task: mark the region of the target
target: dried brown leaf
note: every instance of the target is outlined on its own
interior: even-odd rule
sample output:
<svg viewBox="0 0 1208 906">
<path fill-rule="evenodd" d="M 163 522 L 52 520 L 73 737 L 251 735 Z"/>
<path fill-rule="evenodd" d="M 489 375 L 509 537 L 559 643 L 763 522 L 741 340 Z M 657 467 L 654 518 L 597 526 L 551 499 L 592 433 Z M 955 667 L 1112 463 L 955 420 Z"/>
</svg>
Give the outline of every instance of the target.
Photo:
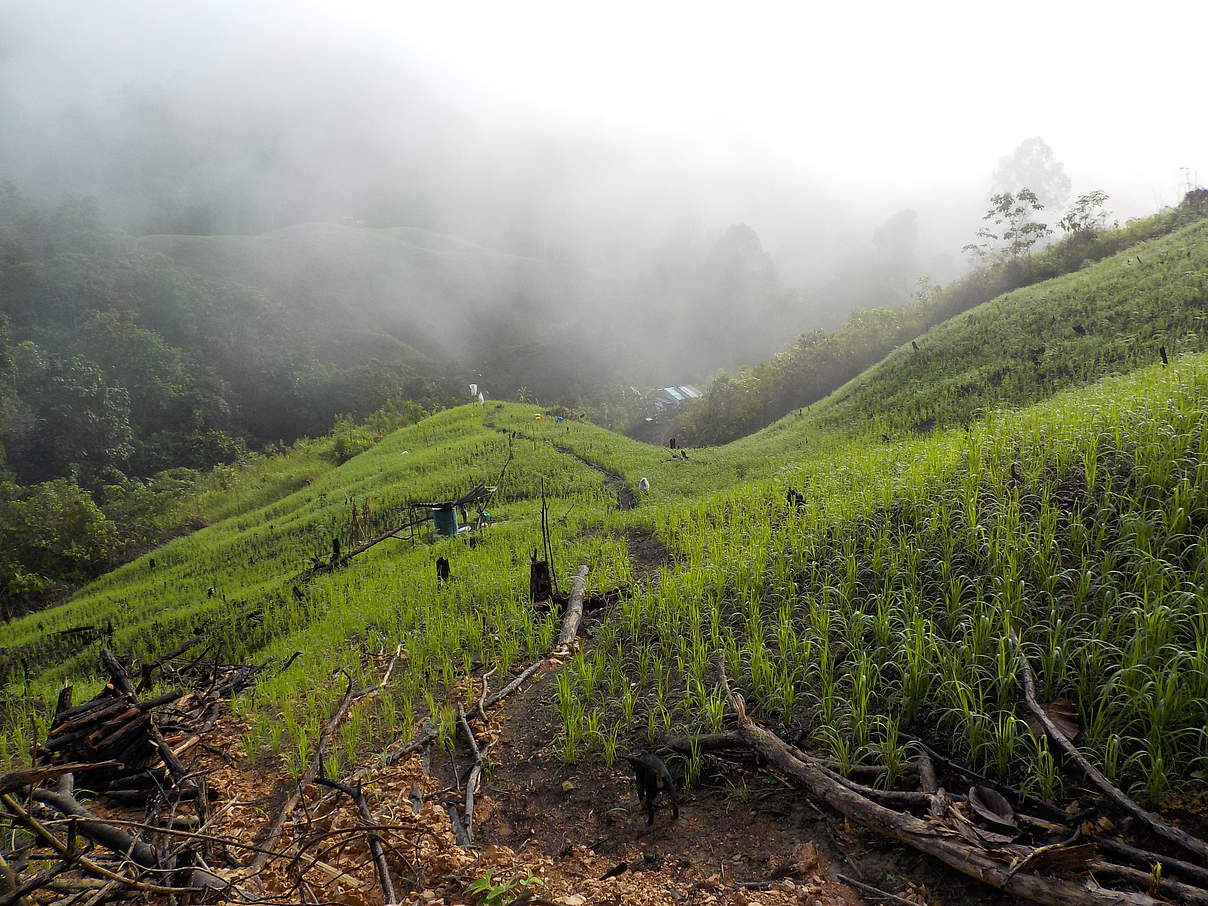
<svg viewBox="0 0 1208 906">
<path fill-rule="evenodd" d="M 1074 741 L 1080 732 L 1080 725 L 1076 706 L 1067 699 L 1059 698 L 1040 706 L 1058 731 L 1069 740 Z M 1024 718 L 1033 734 L 1038 737 L 1045 737 L 1045 731 L 1043 726 L 1033 713 L 1025 711 Z"/>
<path fill-rule="evenodd" d="M 974 813 L 986 821 L 1000 828 L 1004 827 L 1018 830 L 1013 809 L 1007 800 L 995 790 L 984 786 L 975 785 L 970 788 L 968 795 L 969 806 Z"/>
<path fill-rule="evenodd" d="M 1092 842 L 1058 847 L 1039 852 L 1028 863 L 1028 870 L 1056 877 L 1082 877 L 1089 873 L 1089 865 L 1098 857 L 1097 848 Z"/>
</svg>

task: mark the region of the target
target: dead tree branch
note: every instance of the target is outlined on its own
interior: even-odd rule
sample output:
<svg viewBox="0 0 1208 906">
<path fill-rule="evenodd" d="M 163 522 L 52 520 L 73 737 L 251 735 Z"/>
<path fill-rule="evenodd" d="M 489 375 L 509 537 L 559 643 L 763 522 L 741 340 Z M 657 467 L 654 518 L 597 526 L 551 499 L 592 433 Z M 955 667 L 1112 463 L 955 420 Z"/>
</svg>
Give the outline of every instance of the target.
<svg viewBox="0 0 1208 906">
<path fill-rule="evenodd" d="M 1094 786 L 1123 811 L 1140 821 L 1154 834 L 1167 840 L 1198 856 L 1204 863 L 1208 865 L 1208 843 L 1169 824 L 1158 816 L 1144 809 L 1113 784 L 1083 756 L 1064 733 L 1057 727 L 1044 709 L 1036 700 L 1033 678 L 1027 656 L 1017 636 L 1012 631 L 1011 639 L 1019 655 L 1021 677 L 1023 682 L 1025 703 L 1030 712 L 1043 727 L 1046 733 L 1080 770 Z"/>
<path fill-rule="evenodd" d="M 1050 906 L 1158 906 L 1162 902 L 1147 894 L 1101 887 L 1094 879 L 1070 880 L 1022 872 L 1011 875 L 1008 861 L 1026 858 L 1032 848 L 1016 844 L 1003 844 L 992 849 L 973 845 L 939 817 L 921 818 L 879 805 L 833 779 L 814 759 L 794 750 L 771 732 L 757 725 L 747 714 L 741 697 L 734 692 L 725 673 L 724 654 L 718 658 L 721 683 L 731 708 L 738 714 L 737 738 L 759 753 L 778 773 L 853 822 L 930 855 L 966 875 L 1001 890 Z"/>
<path fill-rule="evenodd" d="M 366 834 L 368 843 L 374 862 L 378 878 L 387 906 L 396 903 L 395 893 L 381 838 L 374 830 Z M 360 787 L 355 788 L 323 777 L 317 777 L 316 783 L 344 793 L 352 799 L 366 825 L 372 827 L 376 822 L 370 810 Z"/>
</svg>

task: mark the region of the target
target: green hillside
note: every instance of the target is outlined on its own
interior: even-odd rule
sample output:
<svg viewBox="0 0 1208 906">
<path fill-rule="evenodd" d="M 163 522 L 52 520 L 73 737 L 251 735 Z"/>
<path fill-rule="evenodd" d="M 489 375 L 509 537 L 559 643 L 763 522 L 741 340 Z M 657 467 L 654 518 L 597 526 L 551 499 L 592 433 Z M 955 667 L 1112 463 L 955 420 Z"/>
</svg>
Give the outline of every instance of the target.
<svg viewBox="0 0 1208 906">
<path fill-rule="evenodd" d="M 812 413 L 823 427 L 847 425 L 853 417 L 875 418 L 887 432 L 964 423 L 989 405 L 1032 403 L 1063 387 L 1088 383 L 1108 374 L 1121 372 L 1159 360 L 1160 346 L 1171 356 L 1204 349 L 1208 334 L 1208 221 L 1201 221 L 1171 235 L 1137 245 L 1128 252 L 1054 280 L 1009 293 L 942 324 L 917 341 L 917 349 L 905 345 L 814 408 Z"/>
<path fill-rule="evenodd" d="M 1200 353 L 1207 225 L 1199 224 L 1063 278 L 999 298 L 932 331 L 915 349 L 903 348 L 819 405 L 733 444 L 676 454 L 519 403 L 462 406 L 396 432 L 368 451 L 282 498 L 180 539 L 94 583 L 62 607 L 8 623 L 2 673 L 9 690 L 5 747 L 12 758 L 61 681 L 91 676 L 96 650 L 60 633 L 87 624 L 132 658 L 150 657 L 203 624 L 222 639 L 221 657 L 258 659 L 303 651 L 294 665 L 245 696 L 250 751 L 275 750 L 297 770 L 340 689 L 327 680 L 341 667 L 360 680 L 370 656 L 401 643 L 408 652 L 393 691 L 346 726 L 342 759 L 387 736 L 406 735 L 427 712 L 450 728 L 456 680 L 478 670 L 510 666 L 548 649 L 557 620 L 527 605 L 528 557 L 540 545 L 539 507 L 545 483 L 559 575 L 590 563 L 593 589 L 622 593 L 558 683 L 559 749 L 568 760 L 599 750 L 606 759 L 661 732 L 717 729 L 724 714 L 713 666 L 718 651 L 759 717 L 840 763 L 902 764 L 906 733 L 1051 798 L 1062 794 L 1053 754 L 1016 715 L 1020 692 L 1008 634 L 1017 631 L 1031 657 L 1044 698 L 1068 697 L 1077 707 L 1083 750 L 1111 777 L 1160 805 L 1166 791 L 1191 788 L 1208 765 L 1203 727 L 1208 715 L 1208 626 L 1203 617 L 1208 496 L 1200 445 L 1208 427 L 1208 357 Z M 479 481 L 494 482 L 507 461 L 513 452 L 480 543 L 387 541 L 337 571 L 301 584 L 298 574 L 348 525 L 350 505 L 368 500 L 382 525 L 408 500 L 452 497 Z M 628 541 L 634 531 L 653 531 L 669 554 L 661 565 L 635 562 Z M 441 555 L 451 559 L 454 581 L 439 587 L 432 564 Z M 805 494 L 801 507 L 786 505 L 788 486 Z M 1168 347 L 1170 367 L 1154 364 L 1158 344 Z M 34 677 L 24 698 L 22 662 Z"/>
<path fill-rule="evenodd" d="M 1103 319 L 1121 316 L 1121 293 L 1136 292 L 1140 296 L 1129 314 L 1135 318 L 1157 313 L 1140 331 L 1145 336 L 1169 332 L 1162 296 L 1169 285 L 1202 274 L 1200 238 L 1187 239 L 1190 270 L 1176 271 L 1180 251 L 1154 241 L 1208 217 L 1208 189 L 1190 191 L 1177 207 L 1110 229 L 1077 230 L 1043 250 L 1016 257 L 994 257 L 962 278 L 942 287 L 922 287 L 909 305 L 858 310 L 837 330 L 803 333 L 774 357 L 731 374 L 723 373 L 706 388 L 704 396 L 683 406 L 676 418 L 676 432 L 694 444 L 724 443 L 759 430 L 793 410 L 819 402 L 903 344 L 918 340 L 937 326 L 992 299 L 1012 296 L 1015 290 L 1048 306 L 1045 312 L 1032 315 L 1028 323 L 996 323 L 972 339 L 975 359 L 985 354 L 975 343 L 992 335 L 995 342 L 1004 342 L 1006 362 L 1031 360 L 1038 369 L 1048 355 L 1098 353 L 1096 336 L 1119 344 L 1129 335 Z M 1063 362 L 1045 392 L 1065 381 L 1092 379 L 1103 372 L 1080 360 Z M 1145 271 L 1129 280 L 1092 266 L 1113 256 Z M 937 363 L 950 372 L 953 365 L 926 358 L 918 362 L 924 381 L 932 377 L 926 370 Z M 1068 350 L 1060 349 L 1071 330 L 1086 342 Z M 1083 273 L 1085 278 L 1054 288 L 1055 278 Z M 986 377 L 967 374 L 957 386 L 958 392 Z M 912 397 L 917 385 L 896 383 L 894 391 Z M 1185 304 L 1187 295 L 1176 288 L 1175 309 Z M 1103 356 L 1109 362 L 1121 360 L 1117 349 Z M 1017 344 L 1030 337 L 1038 341 L 1023 349 Z M 1186 311 L 1174 313 L 1186 322 Z M 1136 251 L 1135 258 L 1119 253 Z M 1056 323 L 1043 325 L 1046 316 Z"/>
</svg>

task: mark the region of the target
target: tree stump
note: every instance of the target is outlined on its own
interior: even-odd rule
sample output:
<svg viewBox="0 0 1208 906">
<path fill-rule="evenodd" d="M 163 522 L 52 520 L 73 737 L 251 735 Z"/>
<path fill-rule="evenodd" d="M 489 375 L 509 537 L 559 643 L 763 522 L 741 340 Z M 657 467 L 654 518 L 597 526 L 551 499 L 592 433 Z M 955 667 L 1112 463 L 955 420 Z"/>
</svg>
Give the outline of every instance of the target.
<svg viewBox="0 0 1208 906">
<path fill-rule="evenodd" d="M 553 590 L 552 578 L 548 562 L 541 560 L 537 560 L 535 552 L 530 566 L 530 599 L 533 604 L 548 601 L 552 598 Z"/>
</svg>

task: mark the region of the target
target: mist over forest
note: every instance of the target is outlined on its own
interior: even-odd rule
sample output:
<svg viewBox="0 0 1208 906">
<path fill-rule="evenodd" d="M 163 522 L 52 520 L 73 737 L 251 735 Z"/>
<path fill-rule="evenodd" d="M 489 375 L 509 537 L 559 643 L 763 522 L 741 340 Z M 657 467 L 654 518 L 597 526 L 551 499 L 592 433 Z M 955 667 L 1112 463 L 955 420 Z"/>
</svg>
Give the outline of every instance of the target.
<svg viewBox="0 0 1208 906">
<path fill-rule="evenodd" d="M 794 78 L 819 74 L 790 56 L 779 60 L 780 83 L 769 83 L 752 42 L 762 38 L 773 58 L 794 46 L 762 28 L 767 14 L 736 23 L 718 10 L 681 8 L 647 22 L 620 7 L 595 35 L 551 9 L 524 9 L 506 21 L 473 6 L 442 16 L 372 4 L 350 11 L 278 4 L 182 6 L 131 2 L 97 7 L 53 3 L 12 5 L 1 24 L 0 110 L 7 125 L 0 140 L 0 173 L 36 200 L 53 204 L 67 191 L 97 198 L 102 221 L 131 234 L 256 235 L 319 221 L 369 229 L 402 227 L 439 233 L 538 264 L 552 276 L 539 287 L 507 280 L 480 303 L 517 322 L 527 305 L 556 308 L 563 325 L 587 323 L 634 347 L 612 376 L 638 384 L 706 379 L 720 369 L 758 362 L 800 331 L 837 324 L 853 308 L 901 305 L 923 277 L 943 283 L 968 266 L 959 250 L 977 225 L 1000 161 L 1050 119 L 1048 111 L 1004 118 L 976 140 L 981 154 L 945 169 L 953 141 L 924 119 L 968 117 L 960 98 L 926 97 L 929 74 L 904 98 L 882 78 L 860 82 L 860 64 L 878 53 L 902 58 L 903 48 L 879 35 L 835 58 L 817 47 L 817 29 L 849 30 L 854 22 L 788 20 L 789 27 L 814 27 L 807 56 L 843 66 L 837 86 Z M 1104 187 L 1121 219 L 1178 200 L 1180 172 L 1200 149 L 1177 145 L 1140 180 L 1098 181 L 1091 161 L 1070 156 L 1085 139 L 1044 135 L 1075 192 Z M 471 368 L 487 356 L 477 340 L 499 319 L 474 310 L 457 336 L 442 326 L 441 354 L 464 341 L 473 351 L 458 363 Z M 715 115 L 735 102 L 738 110 L 774 108 L 794 128 Z M 641 92 L 643 77 L 663 81 L 649 110 L 625 110 L 626 88 Z M 397 301 L 380 288 L 349 292 L 349 299 L 389 310 Z M 921 121 L 908 128 L 885 108 L 911 98 Z M 509 78 L 518 54 L 533 56 L 531 83 Z M 927 132 L 934 134 L 927 166 L 911 169 Z M 724 313 L 731 320 L 722 336 L 702 324 Z M 615 107 L 598 106 L 616 88 Z"/>
</svg>

